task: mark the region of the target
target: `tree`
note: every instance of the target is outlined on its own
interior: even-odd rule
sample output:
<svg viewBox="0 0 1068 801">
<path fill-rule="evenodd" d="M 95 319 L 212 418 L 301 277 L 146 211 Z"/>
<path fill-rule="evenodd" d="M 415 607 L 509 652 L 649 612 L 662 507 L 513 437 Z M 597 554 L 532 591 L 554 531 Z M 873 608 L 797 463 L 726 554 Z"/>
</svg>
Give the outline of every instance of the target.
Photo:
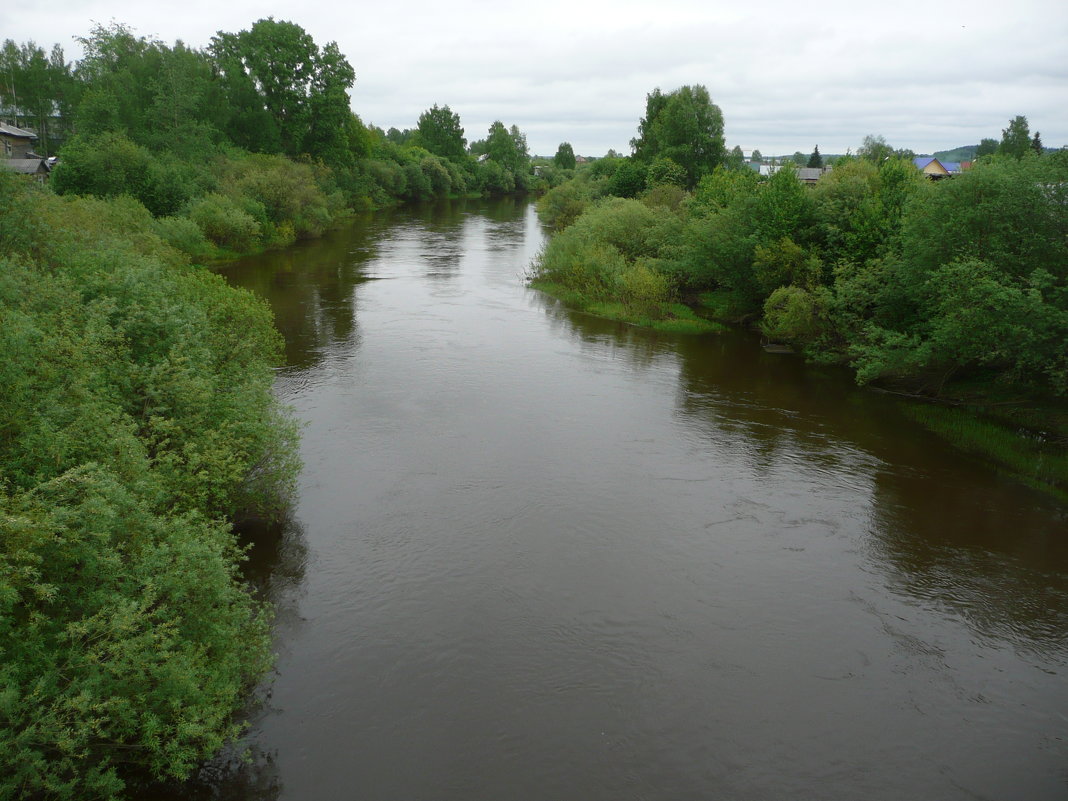
<svg viewBox="0 0 1068 801">
<path fill-rule="evenodd" d="M 31 41 L 20 46 L 8 39 L 0 52 L 0 103 L 14 119 L 15 124 L 33 128 L 39 137 L 34 149 L 43 155 L 50 155 L 56 151 L 58 143 L 70 121 L 70 109 L 76 88 L 70 65 L 65 61 L 62 48 L 57 44 L 46 57 L 45 51 Z"/>
<path fill-rule="evenodd" d="M 735 146 L 726 157 L 726 165 L 729 169 L 736 170 L 745 169 L 745 162 L 744 155 L 740 147 L 741 146 Z"/>
<path fill-rule="evenodd" d="M 794 165 L 801 167 L 805 166 L 807 162 L 807 157 L 800 151 L 796 151 L 791 158 Z"/>
<path fill-rule="evenodd" d="M 219 32 L 211 41 L 211 52 L 215 58 L 238 118 L 243 122 L 262 118 L 264 109 L 278 136 L 257 137 L 255 131 L 231 130 L 238 143 L 256 149 L 269 149 L 274 138 L 277 147 L 292 156 L 307 152 L 317 156 L 337 144 L 332 135 L 346 118 L 349 108 L 348 90 L 355 81 L 355 73 L 335 43 L 330 43 L 321 51 L 307 32 L 297 24 L 268 18 L 257 21 L 250 29 L 236 33 Z"/>
<path fill-rule="evenodd" d="M 509 130 L 499 120 L 491 124 L 485 144 L 485 151 L 489 158 L 499 164 L 514 175 L 525 174 L 529 156 L 527 150 L 526 138 L 514 124 Z"/>
<path fill-rule="evenodd" d="M 466 155 L 467 142 L 464 136 L 464 129 L 461 125 L 459 115 L 451 111 L 448 105 L 440 107 L 436 103 L 432 108 L 425 111 L 420 115 L 417 127 L 417 143 L 436 155 L 456 161 L 462 161 Z"/>
<path fill-rule="evenodd" d="M 563 169 L 574 169 L 576 165 L 576 158 L 571 144 L 567 142 L 562 142 L 559 146 L 553 160 L 555 165 Z"/>
<path fill-rule="evenodd" d="M 608 193 L 617 197 L 634 198 L 646 188 L 647 166 L 631 156 L 621 160 L 609 179 L 607 186 Z"/>
<path fill-rule="evenodd" d="M 818 145 L 816 145 L 813 152 L 810 156 L 807 163 L 807 167 L 814 168 L 822 168 L 823 164 L 823 160 L 818 148 Z"/>
<path fill-rule="evenodd" d="M 863 140 L 861 145 L 857 152 L 858 157 L 879 164 L 894 155 L 894 149 L 889 145 L 884 137 L 880 135 L 866 135 Z"/>
<path fill-rule="evenodd" d="M 1044 147 L 1041 141 L 1040 133 L 1036 131 L 1031 143 L 1032 149 L 1040 156 L 1044 154 Z"/>
<path fill-rule="evenodd" d="M 710 173 L 725 160 L 722 111 L 712 102 L 706 87 L 700 85 L 682 87 L 664 96 L 658 88 L 647 96 L 646 114 L 639 123 L 639 136 L 631 142 L 635 158 L 647 164 L 659 156 L 670 158 L 684 169 L 687 175 L 687 186 L 694 187 L 702 176 Z"/>
<path fill-rule="evenodd" d="M 754 149 L 751 155 L 750 160 L 751 163 L 761 164 L 763 162 L 763 158 L 761 153 L 758 149 Z"/>
<path fill-rule="evenodd" d="M 1032 144 L 1027 117 L 1019 115 L 1010 121 L 1008 127 L 1002 131 L 1002 139 L 998 150 L 999 154 L 1011 156 L 1015 158 L 1021 158 L 1030 151 Z"/>
<path fill-rule="evenodd" d="M 514 123 L 509 129 L 509 133 L 514 143 L 516 158 L 516 165 L 514 170 L 517 174 L 526 172 L 529 165 L 529 159 L 530 159 L 526 135 L 520 131 L 520 130 Z"/>
<path fill-rule="evenodd" d="M 991 155 L 997 152 L 999 143 L 998 140 L 991 138 L 983 138 L 977 147 L 975 158 L 977 159 L 983 156 Z"/>
</svg>

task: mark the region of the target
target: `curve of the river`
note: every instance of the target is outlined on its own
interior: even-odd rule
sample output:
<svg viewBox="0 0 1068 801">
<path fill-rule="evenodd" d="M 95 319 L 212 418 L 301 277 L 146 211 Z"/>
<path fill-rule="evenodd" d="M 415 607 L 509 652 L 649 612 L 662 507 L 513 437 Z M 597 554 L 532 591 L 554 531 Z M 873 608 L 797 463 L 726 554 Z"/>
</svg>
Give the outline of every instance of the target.
<svg viewBox="0 0 1068 801">
<path fill-rule="evenodd" d="M 301 494 L 290 524 L 274 539 L 261 534 L 252 569 L 277 607 L 277 671 L 249 731 L 252 766 L 217 771 L 211 797 L 261 801 L 537 800 L 988 799 L 1039 801 L 1068 798 L 1068 515 L 1057 504 L 957 452 L 904 418 L 893 398 L 855 387 L 846 373 L 763 352 L 749 335 L 669 337 L 573 313 L 524 284 L 524 272 L 545 237 L 529 203 L 457 203 L 378 215 L 319 241 L 232 265 L 223 274 L 269 299 L 288 346 L 277 389 L 304 423 Z"/>
</svg>

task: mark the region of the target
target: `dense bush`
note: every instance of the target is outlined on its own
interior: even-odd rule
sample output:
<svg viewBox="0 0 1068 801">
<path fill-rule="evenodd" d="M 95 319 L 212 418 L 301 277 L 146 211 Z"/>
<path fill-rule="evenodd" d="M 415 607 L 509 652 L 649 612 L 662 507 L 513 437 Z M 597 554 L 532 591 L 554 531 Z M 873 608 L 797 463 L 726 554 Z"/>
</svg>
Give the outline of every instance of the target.
<svg viewBox="0 0 1068 801">
<path fill-rule="evenodd" d="M 247 513 L 269 514 L 282 508 L 296 472 L 295 429 L 273 400 L 271 367 L 281 349 L 264 302 L 197 268 L 157 236 L 159 225 L 135 200 L 62 199 L 0 174 L 0 408 L 0 653 L 0 797 L 114 798 L 130 778 L 182 778 L 238 731 L 232 715 L 270 660 L 266 612 L 237 580 L 238 553 L 228 520 Z M 48 230 L 49 237 L 35 236 L 35 225 Z"/>
<path fill-rule="evenodd" d="M 980 371 L 986 379 L 1030 386 L 1064 395 L 1068 387 L 1068 214 L 1068 160 L 1055 155 L 1014 159 L 988 158 L 966 173 L 938 183 L 927 182 L 909 161 L 891 158 L 876 162 L 846 158 L 814 188 L 804 187 L 787 167 L 765 181 L 749 170 L 718 169 L 702 178 L 690 196 L 672 182 L 672 164 L 654 160 L 648 168 L 629 159 L 604 159 L 602 187 L 616 199 L 594 202 L 597 184 L 581 177 L 548 192 L 539 205 L 541 218 L 558 229 L 535 268 L 534 278 L 604 302 L 628 303 L 633 294 L 621 276 L 637 264 L 657 274 L 671 290 L 718 293 L 717 304 L 732 316 L 761 318 L 765 335 L 797 344 L 813 357 L 850 363 L 860 381 L 893 380 L 923 392 L 939 393 L 949 378 Z M 640 194 L 642 203 L 622 198 Z"/>
<path fill-rule="evenodd" d="M 202 198 L 190 206 L 189 217 L 200 229 L 206 237 L 218 246 L 237 252 L 248 250 L 261 234 L 261 227 L 253 215 L 244 210 L 233 199 L 221 194 L 212 194 Z"/>
</svg>

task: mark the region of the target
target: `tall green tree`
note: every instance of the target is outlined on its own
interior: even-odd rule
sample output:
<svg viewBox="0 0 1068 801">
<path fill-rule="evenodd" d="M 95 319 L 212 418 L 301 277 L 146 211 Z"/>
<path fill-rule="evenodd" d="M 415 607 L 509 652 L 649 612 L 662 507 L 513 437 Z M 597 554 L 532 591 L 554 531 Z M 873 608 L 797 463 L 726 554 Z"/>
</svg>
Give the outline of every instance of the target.
<svg viewBox="0 0 1068 801">
<path fill-rule="evenodd" d="M 515 125 L 507 129 L 501 121 L 495 121 L 490 126 L 485 144 L 486 152 L 489 158 L 505 169 L 516 175 L 525 173 L 529 159 L 527 148 L 526 138 Z"/>
<path fill-rule="evenodd" d="M 455 161 L 462 161 L 465 157 L 467 144 L 459 115 L 451 111 L 448 105 L 441 107 L 436 104 L 431 108 L 425 111 L 419 117 L 417 128 L 417 143 L 433 154 Z"/>
<path fill-rule="evenodd" d="M 639 136 L 631 141 L 635 157 L 648 164 L 658 157 L 666 157 L 678 164 L 687 172 L 687 186 L 694 187 L 702 176 L 709 174 L 724 161 L 726 155 L 722 112 L 712 101 L 707 89 L 701 85 L 682 87 L 666 95 L 657 88 L 647 96 L 646 113 L 639 123 Z"/>
<path fill-rule="evenodd" d="M 820 153 L 817 144 L 809 158 L 806 166 L 810 168 L 819 168 L 823 167 L 823 159 Z"/>
<path fill-rule="evenodd" d="M 1027 117 L 1019 115 L 1009 121 L 1008 127 L 1002 131 L 1002 137 L 998 152 L 1003 155 L 1007 155 L 1016 158 L 1021 158 L 1031 150 L 1032 142 Z"/>
<path fill-rule="evenodd" d="M 230 98 L 237 109 L 240 124 L 230 129 L 238 144 L 260 150 L 279 149 L 292 156 L 307 152 L 314 156 L 321 156 L 334 145 L 329 134 L 339 123 L 347 120 L 348 92 L 355 80 L 354 70 L 333 42 L 321 51 L 309 34 L 297 24 L 268 17 L 237 33 L 218 32 L 210 46 Z M 259 109 L 265 111 L 271 122 L 269 129 L 256 135 L 255 125 L 264 121 Z M 251 130 L 244 124 L 251 121 L 253 125 Z"/>
<path fill-rule="evenodd" d="M 57 150 L 70 123 L 71 109 L 77 91 L 70 64 L 65 61 L 62 48 L 56 44 L 49 55 L 32 41 L 18 46 L 13 40 L 6 40 L 0 52 L 0 103 L 14 119 L 15 124 L 34 129 L 39 137 L 34 149 L 42 155 L 51 155 Z"/>
<path fill-rule="evenodd" d="M 576 158 L 571 144 L 567 142 L 562 142 L 559 146 L 553 160 L 555 165 L 563 169 L 574 169 L 576 165 Z"/>
<path fill-rule="evenodd" d="M 329 42 L 319 52 L 308 95 L 307 102 L 311 118 L 308 132 L 304 141 L 304 150 L 330 164 L 340 166 L 351 166 L 354 162 L 355 152 L 363 148 L 364 133 L 357 117 L 351 112 L 349 91 L 355 80 L 355 72 L 335 42 Z"/>
<path fill-rule="evenodd" d="M 1032 149 L 1040 156 L 1044 154 L 1044 147 L 1040 137 L 1040 133 L 1036 131 L 1031 143 Z"/>
</svg>

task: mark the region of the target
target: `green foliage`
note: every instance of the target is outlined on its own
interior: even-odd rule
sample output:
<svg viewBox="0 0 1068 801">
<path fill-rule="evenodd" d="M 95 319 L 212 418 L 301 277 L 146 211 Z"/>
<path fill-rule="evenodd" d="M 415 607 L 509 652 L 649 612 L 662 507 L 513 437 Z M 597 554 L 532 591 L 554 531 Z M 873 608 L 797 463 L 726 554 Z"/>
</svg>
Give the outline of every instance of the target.
<svg viewBox="0 0 1068 801">
<path fill-rule="evenodd" d="M 211 41 L 211 52 L 219 67 L 224 88 L 239 124 L 227 128 L 237 144 L 266 152 L 281 150 L 290 155 L 306 153 L 336 161 L 346 155 L 346 128 L 351 118 L 348 92 L 355 80 L 355 72 L 333 41 L 320 50 L 309 34 L 297 24 L 268 17 L 237 33 L 220 32 Z"/>
<path fill-rule="evenodd" d="M 823 167 L 823 159 L 820 153 L 817 145 L 805 165 L 810 168 L 819 168 Z"/>
<path fill-rule="evenodd" d="M 983 138 L 980 142 L 976 149 L 974 156 L 975 159 L 985 156 L 991 155 L 997 152 L 999 144 L 998 140 L 991 138 Z"/>
<path fill-rule="evenodd" d="M 819 238 L 827 260 L 832 262 L 847 261 L 861 263 L 884 254 L 895 242 L 900 230 L 906 204 L 913 195 L 929 188 L 922 176 L 911 163 L 902 159 L 888 159 L 878 165 L 868 160 L 854 159 L 841 164 L 820 179 L 812 194 Z"/>
<path fill-rule="evenodd" d="M 633 158 L 620 159 L 608 181 L 606 189 L 609 194 L 623 198 L 635 198 L 646 188 L 647 180 L 647 168 L 645 164 Z"/>
<path fill-rule="evenodd" d="M 650 187 L 666 184 L 682 187 L 686 185 L 687 177 L 685 170 L 678 164 L 669 158 L 665 157 L 657 157 L 648 167 L 646 175 L 646 183 Z"/>
<path fill-rule="evenodd" d="M 463 128 L 458 114 L 453 113 L 447 104 L 440 109 L 436 103 L 432 108 L 423 112 L 418 119 L 416 143 L 439 157 L 460 161 L 466 157 L 466 141 Z"/>
<path fill-rule="evenodd" d="M 788 237 L 784 237 L 773 243 L 755 245 L 752 266 L 754 284 L 761 294 L 766 296 L 772 294 L 774 290 L 791 285 L 800 288 L 814 288 L 820 285 L 823 275 L 823 266 L 818 257 L 808 254 Z"/>
<path fill-rule="evenodd" d="M 947 161 L 955 162 L 972 161 L 977 158 L 979 145 L 968 145 L 955 148 L 950 150 L 936 151 L 931 155 L 943 163 Z M 982 140 L 985 142 L 993 142 L 993 148 L 987 152 L 996 152 L 997 144 L 996 140 Z"/>
<path fill-rule="evenodd" d="M 190 168 L 170 157 L 160 158 L 120 133 L 105 133 L 85 138 L 77 137 L 64 148 L 62 160 L 54 172 L 51 185 L 59 194 L 85 194 L 100 197 L 114 197 L 125 194 L 136 197 L 154 214 L 162 216 L 177 213 L 197 190 L 194 173 Z"/>
<path fill-rule="evenodd" d="M 619 304 L 627 318 L 659 319 L 670 314 L 669 307 L 673 292 L 669 279 L 656 265 L 663 248 L 677 235 L 681 224 L 676 216 L 662 209 L 653 209 L 635 200 L 611 198 L 591 208 L 570 226 L 553 237 L 537 260 L 532 277 L 536 285 L 550 284 L 565 287 L 583 307 L 607 303 Z"/>
<path fill-rule="evenodd" d="M 798 286 L 781 286 L 770 294 L 764 304 L 760 328 L 763 334 L 773 341 L 789 343 L 803 348 L 816 342 L 826 335 L 828 327 L 828 314 L 825 290 L 811 290 Z"/>
<path fill-rule="evenodd" d="M 759 177 L 753 170 L 733 171 L 722 168 L 718 168 L 702 178 L 695 189 L 690 206 L 693 216 L 699 217 L 720 211 L 756 193 Z"/>
<path fill-rule="evenodd" d="M 700 85 L 682 87 L 666 95 L 656 89 L 647 96 L 646 113 L 639 125 L 639 136 L 631 142 L 635 157 L 642 162 L 649 163 L 661 156 L 671 159 L 685 170 L 687 178 L 686 186 L 693 188 L 704 175 L 710 173 L 723 162 L 725 153 L 722 112 L 712 101 L 706 88 Z"/>
<path fill-rule="evenodd" d="M 163 217 L 156 220 L 155 232 L 162 240 L 175 249 L 184 253 L 195 259 L 204 259 L 211 255 L 211 246 L 200 227 L 190 217 Z"/>
<path fill-rule="evenodd" d="M 1028 122 L 1025 116 L 1019 115 L 1010 121 L 1007 128 L 1002 131 L 1002 137 L 998 150 L 999 154 L 1019 159 L 1031 152 L 1032 148 L 1032 140 L 1030 135 Z"/>
<path fill-rule="evenodd" d="M 189 217 L 198 227 L 206 238 L 219 247 L 238 253 L 249 250 L 258 239 L 261 233 L 260 223 L 250 214 L 244 210 L 231 198 L 221 194 L 210 194 L 196 201 L 189 209 Z"/>
<path fill-rule="evenodd" d="M 117 798 L 131 777 L 182 778 L 239 731 L 231 715 L 271 661 L 266 612 L 241 585 L 235 569 L 241 557 L 226 520 L 247 512 L 279 512 L 296 475 L 295 429 L 273 400 L 271 367 L 281 351 L 266 305 L 211 274 L 191 267 L 154 232 L 174 225 L 151 217 L 135 200 L 56 197 L 0 175 L 0 195 L 16 201 L 0 207 L 0 231 L 13 232 L 33 218 L 50 231 L 47 238 L 7 235 L 0 239 L 0 403 L 6 412 L 0 424 L 0 669 L 0 797 Z"/>
<path fill-rule="evenodd" d="M 884 137 L 880 135 L 866 135 L 857 151 L 857 157 L 872 162 L 878 165 L 895 155 L 894 149 L 889 145 Z"/>
<path fill-rule="evenodd" d="M 44 156 L 54 155 L 68 134 L 68 122 L 77 91 L 77 86 L 69 64 L 65 60 L 62 48 L 56 44 L 49 55 L 32 41 L 19 46 L 13 40 L 6 40 L 0 50 L 0 105 L 9 110 L 16 110 L 25 116 L 16 115 L 13 121 L 16 125 L 33 129 L 39 138 L 34 146 L 36 152 Z M 60 110 L 60 118 L 56 119 L 54 112 Z"/>
<path fill-rule="evenodd" d="M 576 166 L 576 158 L 571 144 L 567 142 L 562 142 L 559 146 L 556 154 L 553 159 L 554 164 L 561 169 L 574 169 Z"/>
<path fill-rule="evenodd" d="M 671 157 L 656 146 L 674 99 L 657 91 L 649 95 L 633 159 L 604 159 L 586 171 L 590 183 L 569 182 L 543 200 L 541 215 L 559 229 L 534 268 L 535 285 L 549 284 L 572 302 L 601 314 L 629 319 L 625 310 L 643 296 L 657 312 L 641 312 L 643 321 L 670 314 L 670 293 L 680 290 L 715 298 L 717 316 L 737 319 L 761 313 L 764 334 L 799 345 L 811 357 L 850 363 L 860 381 L 900 382 L 915 391 L 939 394 L 948 380 L 971 376 L 1060 395 L 1068 393 L 1068 270 L 1068 160 L 1059 153 L 1034 154 L 1030 137 L 1021 158 L 984 158 L 975 168 L 944 182 L 928 182 L 912 165 L 910 151 L 892 149 L 882 137 L 867 136 L 857 158 L 844 158 L 811 190 L 801 184 L 789 166 L 763 181 L 751 170 L 714 169 L 700 177 L 691 196 L 671 182 Z M 667 281 L 668 299 L 652 289 L 651 274 Z M 640 196 L 648 217 L 623 196 Z M 613 199 L 596 203 L 601 183 Z"/>
<path fill-rule="evenodd" d="M 6 746 L 0 754 L 0 793 L 21 795 L 46 790 L 55 798 L 110 798 L 122 791 L 122 767 L 136 764 L 153 777 L 181 779 L 240 731 L 230 715 L 249 681 L 268 668 L 270 643 L 266 619 L 237 581 L 235 567 L 240 555 L 226 526 L 192 515 L 161 514 L 104 468 L 88 464 L 12 497 L 0 494 L 2 550 L 0 638 L 6 656 L 0 672 L 0 730 Z"/>
<path fill-rule="evenodd" d="M 1022 159 L 1004 159 L 982 163 L 950 181 L 938 182 L 930 191 L 918 194 L 903 227 L 903 253 L 919 268 L 927 272 L 961 257 L 972 257 L 986 262 L 1019 279 L 1025 279 L 1039 266 L 1054 275 L 1062 288 L 1068 280 L 1068 216 L 1064 213 L 1068 198 L 1068 170 L 1043 160 L 1029 157 Z"/>
<path fill-rule="evenodd" d="M 559 231 L 571 225 L 589 206 L 592 201 L 590 188 L 587 183 L 571 180 L 551 189 L 539 199 L 537 206 L 539 218 L 546 224 Z"/>
</svg>

